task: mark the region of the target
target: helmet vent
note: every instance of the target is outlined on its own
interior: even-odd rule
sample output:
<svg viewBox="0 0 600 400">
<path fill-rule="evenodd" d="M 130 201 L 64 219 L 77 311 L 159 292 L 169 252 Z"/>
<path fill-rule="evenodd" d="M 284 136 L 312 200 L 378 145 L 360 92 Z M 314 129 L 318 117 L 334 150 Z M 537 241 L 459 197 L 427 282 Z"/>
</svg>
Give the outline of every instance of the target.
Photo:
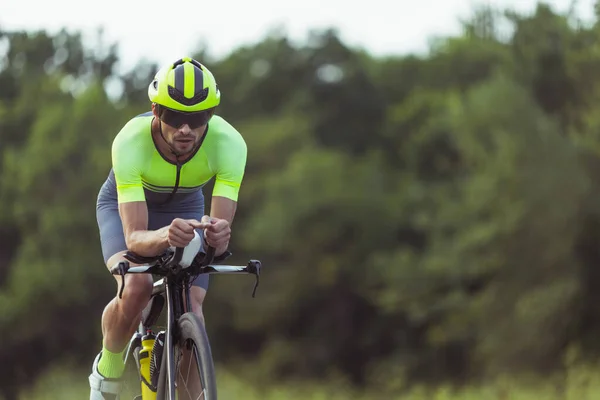
<svg viewBox="0 0 600 400">
<path fill-rule="evenodd" d="M 207 98 L 208 94 L 208 87 L 204 89 L 193 97 L 191 98 L 187 98 L 179 91 L 173 87 L 169 85 L 168 90 L 169 96 L 174 100 L 180 103 L 185 105 L 190 106 L 197 104 L 203 101 Z"/>
</svg>

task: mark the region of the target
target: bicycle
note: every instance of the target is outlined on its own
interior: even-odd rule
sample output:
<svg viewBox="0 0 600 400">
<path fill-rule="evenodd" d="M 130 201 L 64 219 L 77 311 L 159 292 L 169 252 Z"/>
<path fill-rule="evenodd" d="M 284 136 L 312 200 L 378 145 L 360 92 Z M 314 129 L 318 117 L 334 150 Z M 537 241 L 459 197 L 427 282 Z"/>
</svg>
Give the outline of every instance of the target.
<svg viewBox="0 0 600 400">
<path fill-rule="evenodd" d="M 209 247 L 204 251 L 199 252 L 188 267 L 180 265 L 185 248 L 169 249 L 159 256 L 153 257 L 143 257 L 129 251 L 124 254 L 126 261 L 122 261 L 111 268 L 111 273 L 123 277 L 119 295 L 121 299 L 125 284 L 125 275 L 133 273 L 148 273 L 162 277 L 154 282 L 152 294 L 147 306 L 144 310 L 137 330 L 132 337 L 124 354 L 124 361 L 126 365 L 131 356 L 134 356 L 137 375 L 140 381 L 141 394 L 133 400 L 176 400 L 178 392 L 180 400 L 187 394 L 189 399 L 217 400 L 217 392 L 213 359 L 206 331 L 203 323 L 191 310 L 189 290 L 194 279 L 201 274 L 254 274 L 256 279 L 252 295 L 254 299 L 259 282 L 261 264 L 260 260 L 250 260 L 246 266 L 214 265 L 230 257 L 232 253 L 228 251 L 218 257 L 214 257 L 215 248 Z M 177 349 L 183 352 L 188 349 L 190 359 L 185 383 L 185 392 L 177 391 L 182 384 L 178 380 L 184 377 L 180 367 L 181 361 L 174 358 Z M 152 328 L 161 315 L 165 302 L 167 307 L 166 329 L 155 333 Z M 192 379 L 192 393 L 188 385 L 193 356 L 196 360 L 198 379 Z M 129 262 L 141 265 L 130 266 Z"/>
</svg>

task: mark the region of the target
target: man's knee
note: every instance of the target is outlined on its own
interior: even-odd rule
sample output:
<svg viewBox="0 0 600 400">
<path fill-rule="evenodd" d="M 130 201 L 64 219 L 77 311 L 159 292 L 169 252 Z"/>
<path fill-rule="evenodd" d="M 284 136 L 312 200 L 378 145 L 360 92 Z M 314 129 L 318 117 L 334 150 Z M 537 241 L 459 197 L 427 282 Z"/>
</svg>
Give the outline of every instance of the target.
<svg viewBox="0 0 600 400">
<path fill-rule="evenodd" d="M 148 303 L 152 294 L 152 284 L 153 282 L 151 274 L 133 274 L 125 276 L 125 289 L 123 289 L 123 297 L 119 300 L 127 303 L 131 303 L 136 305 L 135 309 L 139 308 L 138 312 L 143 310 L 143 309 Z M 119 286 L 118 291 L 120 288 L 121 284 L 119 281 Z"/>
<path fill-rule="evenodd" d="M 127 318 L 134 318 L 141 313 L 141 312 L 148 303 L 153 290 L 153 277 L 149 274 L 126 274 L 124 281 L 125 286 L 122 293 L 122 298 L 118 298 L 118 293 L 120 292 L 123 280 L 120 276 L 115 276 L 117 283 L 117 301 L 122 312 Z M 107 265 L 109 268 L 114 265 L 122 259 L 118 254 L 109 259 Z"/>
<path fill-rule="evenodd" d="M 150 299 L 153 287 L 153 280 L 151 275 L 147 274 L 132 274 L 130 275 L 126 275 L 125 282 L 125 287 L 122 294 L 122 298 L 118 300 L 123 304 L 122 306 L 127 315 L 133 317 L 141 312 Z M 119 282 L 117 290 L 120 290 L 121 283 Z"/>
</svg>

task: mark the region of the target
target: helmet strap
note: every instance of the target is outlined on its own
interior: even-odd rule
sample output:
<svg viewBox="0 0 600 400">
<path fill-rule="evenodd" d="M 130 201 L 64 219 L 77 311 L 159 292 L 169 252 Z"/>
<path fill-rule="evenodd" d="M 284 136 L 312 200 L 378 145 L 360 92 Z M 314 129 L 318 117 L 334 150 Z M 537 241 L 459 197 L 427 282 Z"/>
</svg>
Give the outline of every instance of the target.
<svg viewBox="0 0 600 400">
<path fill-rule="evenodd" d="M 165 137 L 164 137 L 162 129 L 162 122 L 159 118 L 158 120 L 159 126 L 159 133 L 164 142 L 167 144 L 171 152 L 176 158 L 177 161 L 179 161 L 179 156 L 182 155 L 175 151 L 171 144 L 169 144 Z"/>
</svg>

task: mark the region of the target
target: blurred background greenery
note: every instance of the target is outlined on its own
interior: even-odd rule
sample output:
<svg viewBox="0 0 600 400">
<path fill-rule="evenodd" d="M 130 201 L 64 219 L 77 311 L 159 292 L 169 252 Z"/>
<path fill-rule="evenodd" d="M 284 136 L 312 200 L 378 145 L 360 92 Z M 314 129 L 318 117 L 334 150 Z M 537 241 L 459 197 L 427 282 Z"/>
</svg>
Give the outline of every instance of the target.
<svg viewBox="0 0 600 400">
<path fill-rule="evenodd" d="M 273 33 L 254 45 L 240 46 L 225 57 L 210 57 L 200 47 L 194 55 L 214 71 L 224 96 L 218 112 L 239 129 L 248 143 L 248 167 L 233 228 L 233 263 L 259 257 L 265 268 L 256 299 L 251 299 L 252 277 L 213 277 L 204 309 L 217 367 L 221 399 L 591 399 L 600 398 L 600 268 L 600 20 L 584 24 L 572 13 L 560 13 L 541 2 L 531 14 L 478 6 L 463 24 L 463 34 L 434 40 L 426 55 L 377 56 L 345 44 L 335 30 L 315 31 L 305 43 L 294 43 L 283 33 Z M 0 284 L 0 399 L 82 399 L 88 396 L 87 375 L 100 344 L 100 315 L 116 288 L 102 263 L 95 214 L 96 195 L 109 170 L 111 141 L 128 118 L 150 109 L 145 88 L 158 66 L 143 62 L 129 72 L 115 72 L 118 46 L 98 40 L 92 48 L 75 32 L 3 30 L 0 25 Z"/>
</svg>

